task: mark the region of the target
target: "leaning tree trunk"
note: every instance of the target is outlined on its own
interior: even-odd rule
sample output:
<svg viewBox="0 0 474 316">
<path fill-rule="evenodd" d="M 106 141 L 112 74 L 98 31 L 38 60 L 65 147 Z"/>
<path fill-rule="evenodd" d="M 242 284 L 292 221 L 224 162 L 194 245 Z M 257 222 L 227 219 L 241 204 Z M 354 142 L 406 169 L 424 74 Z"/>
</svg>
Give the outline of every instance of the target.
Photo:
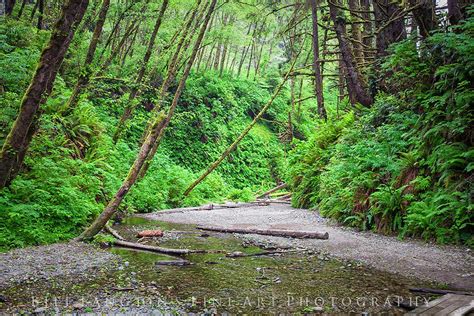
<svg viewBox="0 0 474 316">
<path fill-rule="evenodd" d="M 20 111 L 5 141 L 2 149 L 0 153 L 0 188 L 4 187 L 9 179 L 12 169 L 16 165 L 22 165 L 18 161 L 20 151 L 24 148 L 29 148 L 29 141 L 25 142 L 30 128 L 36 119 L 41 104 L 46 101 L 49 94 L 48 91 L 54 82 L 56 74 L 74 35 L 76 28 L 80 22 L 88 6 L 88 0 L 70 0 L 62 10 L 62 14 L 55 26 L 48 45 L 43 51 L 34 75 L 21 103 Z"/>
<path fill-rule="evenodd" d="M 84 69 L 81 71 L 76 84 L 70 97 L 67 103 L 67 108 L 70 109 L 74 108 L 78 100 L 82 90 L 88 85 L 92 71 L 92 64 L 97 46 L 101 35 L 108 11 L 110 4 L 110 0 L 103 0 L 102 4 L 96 24 L 93 33 L 85 60 L 84 65 Z"/>
<path fill-rule="evenodd" d="M 351 48 L 348 43 L 344 18 L 339 14 L 339 10 L 333 2 L 329 1 L 330 17 L 334 24 L 336 34 L 339 44 L 342 59 L 344 64 L 347 77 L 348 91 L 353 94 L 355 100 L 364 106 L 368 107 L 373 103 L 373 99 L 363 85 L 362 79 L 356 68 L 356 65 Z"/>
<path fill-rule="evenodd" d="M 185 70 L 182 76 L 176 91 L 170 108 L 167 117 L 162 113 L 157 115 L 141 147 L 137 157 L 126 178 L 113 198 L 108 204 L 104 210 L 96 220 L 83 232 L 79 238 L 83 240 L 92 238 L 101 230 L 116 211 L 130 189 L 136 181 L 140 171 L 146 159 L 150 159 L 148 155 L 157 139 L 163 135 L 163 132 L 170 120 L 183 90 L 184 86 L 193 64 L 198 50 L 204 36 L 211 15 L 215 8 L 217 0 L 212 0 L 201 27 Z"/>
<path fill-rule="evenodd" d="M 319 49 L 318 19 L 317 10 L 317 5 L 316 0 L 311 0 L 312 24 L 312 29 L 313 35 L 312 39 L 313 55 L 313 70 L 315 75 L 314 86 L 315 92 L 317 99 L 317 103 L 318 113 L 321 119 L 327 120 L 327 115 L 326 110 L 324 105 L 323 88 L 323 83 L 320 64 Z"/>
<path fill-rule="evenodd" d="M 251 123 L 247 126 L 237 138 L 221 155 L 216 161 L 212 163 L 204 173 L 189 186 L 183 194 L 184 196 L 188 196 L 195 187 L 200 183 L 221 164 L 224 159 L 235 149 L 240 142 L 250 131 L 253 127 L 258 121 L 265 113 L 272 104 L 275 99 L 278 95 L 288 79 L 291 73 L 292 72 L 298 56 L 296 56 L 293 61 L 292 65 L 281 83 L 276 87 L 274 92 L 272 96 L 265 106 L 261 110 L 255 117 Z"/>
</svg>

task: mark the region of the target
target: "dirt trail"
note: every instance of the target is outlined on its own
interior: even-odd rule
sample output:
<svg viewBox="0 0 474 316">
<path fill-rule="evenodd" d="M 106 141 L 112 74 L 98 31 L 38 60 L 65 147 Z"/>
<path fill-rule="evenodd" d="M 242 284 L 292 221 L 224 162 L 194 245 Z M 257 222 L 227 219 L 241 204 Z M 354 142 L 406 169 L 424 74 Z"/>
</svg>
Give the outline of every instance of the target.
<svg viewBox="0 0 474 316">
<path fill-rule="evenodd" d="M 472 251 L 468 247 L 445 246 L 437 245 L 415 240 L 399 240 L 395 237 L 383 236 L 368 232 L 358 232 L 354 230 L 330 224 L 316 212 L 293 208 L 287 205 L 273 205 L 267 206 L 257 206 L 194 211 L 190 210 L 173 210 L 141 215 L 147 218 L 176 223 L 210 225 L 234 228 L 266 228 L 313 231 L 328 231 L 330 240 L 296 240 L 287 238 L 252 235 L 246 235 L 251 239 L 271 242 L 281 246 L 303 247 L 321 251 L 337 258 L 360 261 L 374 268 L 424 280 L 439 282 L 453 288 L 466 289 L 474 289 L 474 259 Z"/>
</svg>

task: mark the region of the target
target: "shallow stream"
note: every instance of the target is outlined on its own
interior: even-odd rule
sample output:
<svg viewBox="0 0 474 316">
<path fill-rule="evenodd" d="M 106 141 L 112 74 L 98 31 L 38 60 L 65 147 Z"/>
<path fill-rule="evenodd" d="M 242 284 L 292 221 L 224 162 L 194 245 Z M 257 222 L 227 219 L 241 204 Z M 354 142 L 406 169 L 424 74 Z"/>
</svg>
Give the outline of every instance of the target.
<svg viewBox="0 0 474 316">
<path fill-rule="evenodd" d="M 164 237 L 147 240 L 146 244 L 172 248 L 219 250 L 223 252 L 188 255 L 184 257 L 192 265 L 180 266 L 156 265 L 158 261 L 176 260 L 177 258 L 149 252 L 132 250 L 114 247 L 110 250 L 120 257 L 114 269 L 105 269 L 80 282 L 73 279 L 48 280 L 25 284 L 9 289 L 5 295 L 15 298 L 13 303 L 21 310 L 22 303 L 27 305 L 33 295 L 38 302 L 59 300 L 59 306 L 67 299 L 76 304 L 69 303 L 71 310 L 90 311 L 130 311 L 134 313 L 156 310 L 172 313 L 183 311 L 200 313 L 227 312 L 234 314 L 255 314 L 333 312 L 387 312 L 391 314 L 401 314 L 404 310 L 395 306 L 397 301 L 422 304 L 425 298 L 409 293 L 408 288 L 427 286 L 423 282 L 372 269 L 355 262 L 335 260 L 323 254 L 303 249 L 283 249 L 282 253 L 268 255 L 231 258 L 226 253 L 256 254 L 265 251 L 274 250 L 272 244 L 253 244 L 249 238 L 217 233 L 203 233 L 192 226 L 153 221 L 138 217 L 130 217 L 114 228 L 128 240 L 137 241 L 136 234 L 141 230 L 161 228 L 165 233 Z"/>
</svg>

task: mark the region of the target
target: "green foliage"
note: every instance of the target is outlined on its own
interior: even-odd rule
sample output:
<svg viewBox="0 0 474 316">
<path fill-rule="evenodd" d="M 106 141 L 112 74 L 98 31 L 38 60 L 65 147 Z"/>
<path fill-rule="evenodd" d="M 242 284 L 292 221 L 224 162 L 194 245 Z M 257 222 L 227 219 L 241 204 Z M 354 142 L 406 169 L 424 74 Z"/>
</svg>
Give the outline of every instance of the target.
<svg viewBox="0 0 474 316">
<path fill-rule="evenodd" d="M 71 92 L 69 86 L 74 79 L 76 57 L 64 61 L 68 65 L 57 79 L 52 95 L 43 106 L 39 127 L 27 154 L 22 172 L 9 187 L 0 192 L 0 250 L 36 244 L 50 243 L 74 237 L 99 213 L 116 192 L 135 158 L 142 133 L 150 115 L 140 104 L 154 104 L 156 91 L 149 87 L 136 102 L 138 106 L 123 138 L 115 145 L 111 139 L 119 118 L 128 102 L 130 88 L 128 80 L 95 80 L 73 111 L 65 111 L 65 105 Z M 146 176 L 133 187 L 122 204 L 121 210 L 127 212 L 147 212 L 174 207 L 198 205 L 208 202 L 222 202 L 226 199 L 249 201 L 257 189 L 273 187 L 284 167 L 283 150 L 271 126 L 257 124 L 226 161 L 184 200 L 182 194 L 189 184 L 197 178 L 210 162 L 214 161 L 248 124 L 272 94 L 264 85 L 260 86 L 245 80 L 236 80 L 229 77 L 219 78 L 217 74 L 211 72 L 191 77 L 160 149 L 156 155 Z M 18 22 L 10 21 L 0 26 L 0 44 L 1 64 L 0 83 L 5 91 L 0 94 L 0 140 L 4 140 L 16 116 L 22 95 L 25 91 L 46 38 L 47 32 L 38 33 Z M 276 110 L 265 117 L 273 120 L 289 104 L 284 96 L 275 102 Z M 83 50 L 87 47 L 76 42 L 76 49 Z"/>
<path fill-rule="evenodd" d="M 298 144 L 290 157 L 293 165 L 290 171 L 291 182 L 294 190 L 294 205 L 305 207 L 318 207 L 322 214 L 336 219 L 350 226 L 386 233 L 398 232 L 401 236 L 416 235 L 427 239 L 434 238 L 439 242 L 473 243 L 472 175 L 474 150 L 472 144 L 473 110 L 472 75 L 474 68 L 472 28 L 474 21 L 473 17 L 450 32 L 434 34 L 418 48 L 411 39 L 392 47 L 393 52 L 382 67 L 390 73 L 386 83 L 392 90 L 393 95 L 379 95 L 374 106 L 363 113 L 354 124 L 344 125 L 343 121 L 319 125 L 314 135 L 306 143 Z M 346 128 L 335 128 L 337 123 Z"/>
</svg>

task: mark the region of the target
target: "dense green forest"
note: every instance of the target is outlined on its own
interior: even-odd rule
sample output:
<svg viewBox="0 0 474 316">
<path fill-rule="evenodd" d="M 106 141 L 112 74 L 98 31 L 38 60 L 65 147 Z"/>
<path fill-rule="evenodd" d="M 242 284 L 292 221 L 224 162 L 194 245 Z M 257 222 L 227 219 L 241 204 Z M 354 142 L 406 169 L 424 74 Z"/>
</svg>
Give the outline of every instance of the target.
<svg viewBox="0 0 474 316">
<path fill-rule="evenodd" d="M 126 0 L 8 0 L 1 4 L 0 31 L 0 242 L 0 250 L 77 238 L 91 239 L 113 216 L 229 200 L 247 201 L 282 182 L 289 184 L 293 206 L 318 210 L 324 216 L 353 227 L 402 237 L 413 236 L 444 243 L 473 244 L 473 138 L 474 10 L 461 0 L 449 0 L 446 8 L 429 1 L 347 0 L 309 1 Z M 210 171 L 204 181 L 190 188 L 206 169 Z"/>
</svg>

